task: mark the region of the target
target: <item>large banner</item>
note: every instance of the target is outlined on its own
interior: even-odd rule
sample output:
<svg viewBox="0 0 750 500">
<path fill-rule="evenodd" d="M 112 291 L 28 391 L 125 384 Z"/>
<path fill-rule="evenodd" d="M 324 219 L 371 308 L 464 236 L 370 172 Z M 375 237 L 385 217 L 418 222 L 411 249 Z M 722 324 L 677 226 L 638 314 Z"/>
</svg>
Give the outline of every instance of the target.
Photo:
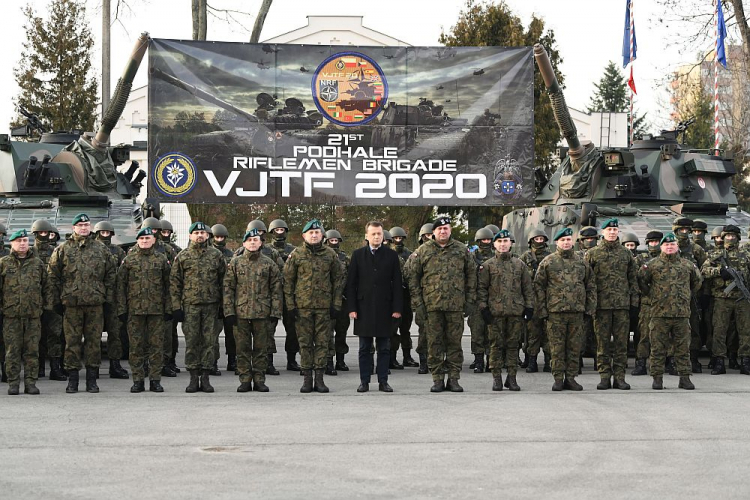
<svg viewBox="0 0 750 500">
<path fill-rule="evenodd" d="M 149 196 L 168 202 L 211 203 L 327 203 L 341 205 L 531 205 L 534 199 L 533 68 L 531 48 L 471 47 L 357 47 L 226 43 L 153 39 L 149 51 Z"/>
</svg>

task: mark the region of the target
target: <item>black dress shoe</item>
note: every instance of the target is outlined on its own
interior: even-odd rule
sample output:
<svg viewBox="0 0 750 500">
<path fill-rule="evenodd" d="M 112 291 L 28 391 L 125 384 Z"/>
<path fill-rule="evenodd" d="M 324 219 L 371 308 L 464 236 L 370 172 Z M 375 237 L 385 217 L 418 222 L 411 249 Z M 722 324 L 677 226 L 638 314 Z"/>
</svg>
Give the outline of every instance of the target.
<svg viewBox="0 0 750 500">
<path fill-rule="evenodd" d="M 362 382 L 357 389 L 357 392 L 361 393 L 368 392 L 369 390 L 369 384 L 364 382 Z"/>
<path fill-rule="evenodd" d="M 379 391 L 383 392 L 387 392 L 389 393 L 393 392 L 393 390 L 390 385 L 386 382 L 384 383 L 379 383 Z"/>
</svg>

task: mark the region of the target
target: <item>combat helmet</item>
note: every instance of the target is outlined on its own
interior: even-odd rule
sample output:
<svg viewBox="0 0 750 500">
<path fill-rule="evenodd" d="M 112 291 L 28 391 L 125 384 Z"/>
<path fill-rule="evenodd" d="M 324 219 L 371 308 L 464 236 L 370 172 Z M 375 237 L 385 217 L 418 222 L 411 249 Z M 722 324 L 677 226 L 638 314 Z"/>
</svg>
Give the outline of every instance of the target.
<svg viewBox="0 0 750 500">
<path fill-rule="evenodd" d="M 161 224 L 159 220 L 154 217 L 149 217 L 142 221 L 141 228 L 148 228 L 160 230 L 161 228 Z"/>
<path fill-rule="evenodd" d="M 249 231 L 253 229 L 257 229 L 259 231 L 263 231 L 264 233 L 268 231 L 265 224 L 261 220 L 257 219 L 248 223 L 247 228 L 246 226 L 246 231 Z"/>
<path fill-rule="evenodd" d="M 423 235 L 431 235 L 433 231 L 433 224 L 431 223 L 427 223 L 423 225 L 422 224 L 419 234 L 420 240 Z"/>
<path fill-rule="evenodd" d="M 99 233 L 101 231 L 110 231 L 114 236 L 115 230 L 115 229 L 111 222 L 107 221 L 99 221 L 94 227 L 94 231 L 95 233 Z"/>
<path fill-rule="evenodd" d="M 487 228 L 488 227 L 485 227 L 478 229 L 475 234 L 474 241 L 479 241 L 484 239 L 488 239 L 492 240 L 494 236 L 497 233 L 492 233 L 491 229 Z M 498 231 L 499 233 L 499 228 Z"/>
<path fill-rule="evenodd" d="M 484 227 L 492 231 L 493 236 L 499 232 L 500 230 L 501 229 L 497 226 L 493 224 L 489 224 Z"/>
<path fill-rule="evenodd" d="M 532 230 L 529 234 L 528 241 L 529 242 L 533 241 L 534 238 L 541 236 L 545 238 L 546 243 L 549 239 L 547 235 L 543 230 L 537 228 Z"/>
<path fill-rule="evenodd" d="M 228 238 L 229 234 L 227 229 L 224 225 L 220 224 L 215 224 L 215 225 L 211 227 L 211 232 L 214 237 L 220 236 L 218 237 L 223 237 Z"/>
<path fill-rule="evenodd" d="M 334 229 L 329 229 L 331 230 L 326 231 L 325 236 L 326 240 L 333 238 L 340 240 L 338 241 L 343 243 L 343 239 L 339 231 L 338 231 Z"/>
<path fill-rule="evenodd" d="M 634 233 L 630 232 L 625 232 L 627 233 L 623 233 L 623 237 L 621 239 L 621 243 L 625 243 L 629 242 L 636 243 L 636 245 L 640 245 L 640 242 L 638 238 Z"/>
<path fill-rule="evenodd" d="M 402 228 L 398 226 L 393 226 L 389 231 L 392 237 L 402 237 L 406 239 L 407 235 L 406 231 Z"/>
<path fill-rule="evenodd" d="M 36 219 L 32 225 L 31 231 L 32 233 L 47 232 L 53 232 L 57 230 L 48 220 L 44 219 Z"/>
</svg>

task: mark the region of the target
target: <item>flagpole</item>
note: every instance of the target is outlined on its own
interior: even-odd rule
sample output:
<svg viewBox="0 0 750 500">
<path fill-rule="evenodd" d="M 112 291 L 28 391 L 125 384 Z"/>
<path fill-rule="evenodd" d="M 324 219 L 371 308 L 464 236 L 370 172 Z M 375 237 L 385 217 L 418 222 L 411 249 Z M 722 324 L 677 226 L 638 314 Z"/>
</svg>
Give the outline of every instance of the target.
<svg viewBox="0 0 750 500">
<path fill-rule="evenodd" d="M 714 127 L 715 141 L 714 154 L 719 155 L 720 136 L 719 127 L 719 103 L 718 80 L 718 40 L 719 36 L 718 23 L 718 2 L 714 0 L 715 8 L 715 43 L 714 66 L 714 76 L 715 74 L 714 83 Z"/>
<path fill-rule="evenodd" d="M 633 70 L 634 42 L 635 44 L 634 31 L 633 3 L 633 0 L 630 0 L 630 55 L 631 75 Z M 633 104 L 634 96 L 633 91 L 631 86 L 630 91 L 630 126 L 629 143 L 631 147 L 633 144 L 634 131 L 633 130 Z"/>
</svg>

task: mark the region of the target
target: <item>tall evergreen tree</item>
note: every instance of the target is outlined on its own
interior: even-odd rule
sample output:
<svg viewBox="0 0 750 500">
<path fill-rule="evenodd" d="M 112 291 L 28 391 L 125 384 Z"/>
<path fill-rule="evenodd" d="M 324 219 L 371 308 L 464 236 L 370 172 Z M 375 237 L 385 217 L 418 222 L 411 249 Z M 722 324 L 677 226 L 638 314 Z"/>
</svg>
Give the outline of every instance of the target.
<svg viewBox="0 0 750 500">
<path fill-rule="evenodd" d="M 594 84 L 596 90 L 587 109 L 587 113 L 600 112 L 629 113 L 630 109 L 629 88 L 627 84 L 627 79 L 621 73 L 617 65 L 613 62 L 609 61 L 599 82 Z M 646 115 L 639 115 L 634 109 L 634 139 L 640 139 L 647 130 Z M 628 138 L 630 135 L 630 122 L 628 116 Z"/>
<path fill-rule="evenodd" d="M 91 50 L 94 43 L 87 19 L 84 0 L 52 0 L 49 4 L 49 19 L 43 19 L 29 5 L 23 9 L 26 20 L 25 29 L 27 38 L 14 74 L 21 93 L 13 99 L 14 103 L 37 115 L 55 130 L 66 130 L 77 129 L 88 131 L 94 128 L 98 81 L 91 73 Z M 11 127 L 23 125 L 26 121 L 20 114 L 11 123 Z"/>
</svg>

